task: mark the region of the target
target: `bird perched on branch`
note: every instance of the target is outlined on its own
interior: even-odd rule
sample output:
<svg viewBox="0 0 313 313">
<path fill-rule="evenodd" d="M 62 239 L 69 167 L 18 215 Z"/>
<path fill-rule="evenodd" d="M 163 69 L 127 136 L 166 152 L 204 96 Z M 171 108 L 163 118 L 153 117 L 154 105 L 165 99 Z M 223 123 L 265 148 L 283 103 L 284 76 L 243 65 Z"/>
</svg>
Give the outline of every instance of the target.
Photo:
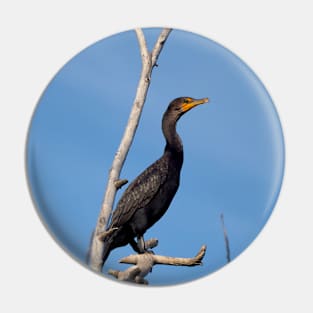
<svg viewBox="0 0 313 313">
<path fill-rule="evenodd" d="M 146 250 L 143 238 L 144 233 L 164 215 L 177 191 L 179 186 L 180 174 L 183 162 L 183 146 L 180 138 L 176 131 L 176 124 L 180 117 L 187 112 L 198 105 L 208 102 L 208 98 L 199 99 L 195 99 L 188 97 L 181 97 L 172 101 L 169 105 L 163 116 L 162 123 L 162 130 L 166 141 L 166 145 L 162 157 L 160 158 L 141 173 L 127 188 L 120 199 L 114 212 L 104 240 L 104 249 L 103 260 L 105 261 L 113 249 L 129 244 L 138 253 L 144 253 Z M 134 239 L 137 238 L 137 243 Z"/>
</svg>

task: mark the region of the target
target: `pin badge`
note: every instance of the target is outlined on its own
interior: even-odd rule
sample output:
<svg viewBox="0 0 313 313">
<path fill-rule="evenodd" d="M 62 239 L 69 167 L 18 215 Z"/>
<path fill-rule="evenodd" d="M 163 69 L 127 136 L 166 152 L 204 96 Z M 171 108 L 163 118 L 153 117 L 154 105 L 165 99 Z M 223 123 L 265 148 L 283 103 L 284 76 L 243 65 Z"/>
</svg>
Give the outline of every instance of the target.
<svg viewBox="0 0 313 313">
<path fill-rule="evenodd" d="M 262 82 L 248 66 L 232 52 L 212 40 L 187 31 L 165 28 L 137 28 L 101 40 L 83 50 L 62 67 L 49 84 L 38 102 L 29 127 L 26 154 L 26 167 L 29 185 L 34 204 L 42 220 L 56 241 L 72 256 L 86 267 L 112 280 L 138 284 L 170 285 L 191 281 L 214 272 L 229 263 L 244 251 L 257 236 L 269 218 L 279 195 L 284 171 L 284 140 L 278 114 L 272 101 Z"/>
</svg>

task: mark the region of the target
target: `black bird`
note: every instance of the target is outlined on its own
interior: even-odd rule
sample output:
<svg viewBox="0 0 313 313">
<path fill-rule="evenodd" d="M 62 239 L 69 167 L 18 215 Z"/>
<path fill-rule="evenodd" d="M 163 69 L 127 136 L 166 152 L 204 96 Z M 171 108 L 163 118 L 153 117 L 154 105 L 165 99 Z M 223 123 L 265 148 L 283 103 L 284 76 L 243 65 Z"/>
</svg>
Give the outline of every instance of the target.
<svg viewBox="0 0 313 313">
<path fill-rule="evenodd" d="M 145 250 L 143 236 L 147 229 L 157 222 L 164 214 L 167 210 L 179 186 L 180 174 L 183 162 L 183 146 L 180 138 L 176 131 L 176 123 L 183 114 L 198 105 L 208 102 L 208 98 L 205 98 L 197 100 L 189 97 L 181 97 L 172 101 L 169 105 L 163 116 L 162 123 L 162 129 L 166 142 L 164 153 L 160 158 L 145 170 L 130 184 L 121 197 L 113 214 L 108 230 L 115 228 L 104 240 L 105 245 L 103 257 L 104 263 L 112 249 L 129 244 L 138 253 L 143 253 Z M 137 242 L 133 239 L 137 236 Z"/>
</svg>

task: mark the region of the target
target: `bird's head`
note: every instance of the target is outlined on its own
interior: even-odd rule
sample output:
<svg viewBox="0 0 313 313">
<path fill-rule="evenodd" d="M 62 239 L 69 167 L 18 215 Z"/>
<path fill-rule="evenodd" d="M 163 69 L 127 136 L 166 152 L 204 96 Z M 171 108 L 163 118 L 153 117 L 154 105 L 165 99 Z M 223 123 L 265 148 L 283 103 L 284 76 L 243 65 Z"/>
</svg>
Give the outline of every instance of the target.
<svg viewBox="0 0 313 313">
<path fill-rule="evenodd" d="M 178 120 L 182 115 L 198 105 L 203 104 L 209 101 L 209 99 L 208 98 L 196 99 L 189 97 L 181 97 L 173 100 L 170 104 L 167 110 L 171 115 L 176 115 Z"/>
</svg>

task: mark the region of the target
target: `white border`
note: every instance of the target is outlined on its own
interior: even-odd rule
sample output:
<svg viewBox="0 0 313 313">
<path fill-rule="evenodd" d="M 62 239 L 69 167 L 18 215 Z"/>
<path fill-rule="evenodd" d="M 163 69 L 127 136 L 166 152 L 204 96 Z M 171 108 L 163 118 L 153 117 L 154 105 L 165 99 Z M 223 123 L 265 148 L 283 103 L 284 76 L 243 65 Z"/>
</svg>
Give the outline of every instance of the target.
<svg viewBox="0 0 313 313">
<path fill-rule="evenodd" d="M 84 312 L 88 310 L 113 311 L 131 310 L 155 312 L 172 309 L 184 311 L 204 310 L 210 312 L 258 312 L 282 310 L 305 312 L 312 310 L 311 292 L 306 283 L 312 275 L 312 242 L 312 186 L 312 86 L 312 21 L 309 1 L 298 1 L 291 5 L 280 1 L 249 2 L 245 1 L 217 1 L 213 4 L 208 1 L 195 0 L 185 5 L 180 1 L 115 1 L 111 2 L 91 1 L 81 3 L 77 1 L 30 1 L 23 2 L 13 1 L 1 6 L 0 15 L 2 47 L 1 61 L 1 140 L 2 144 L 1 171 L 1 208 L 0 212 L 2 259 L 0 287 L 4 291 L 0 306 L 2 312 L 15 312 L 23 310 L 55 312 L 59 311 Z M 225 268 L 212 275 L 194 282 L 173 287 L 153 288 L 130 287 L 108 281 L 90 272 L 75 262 L 60 249 L 41 224 L 34 210 L 27 188 L 24 173 L 24 151 L 27 128 L 36 103 L 44 89 L 55 73 L 75 54 L 96 41 L 117 32 L 139 26 L 161 26 L 169 26 L 196 32 L 217 41 L 241 57 L 258 75 L 270 93 L 277 108 L 283 125 L 286 143 L 286 173 L 279 201 L 269 222 L 255 242 L 237 259 Z"/>
</svg>

